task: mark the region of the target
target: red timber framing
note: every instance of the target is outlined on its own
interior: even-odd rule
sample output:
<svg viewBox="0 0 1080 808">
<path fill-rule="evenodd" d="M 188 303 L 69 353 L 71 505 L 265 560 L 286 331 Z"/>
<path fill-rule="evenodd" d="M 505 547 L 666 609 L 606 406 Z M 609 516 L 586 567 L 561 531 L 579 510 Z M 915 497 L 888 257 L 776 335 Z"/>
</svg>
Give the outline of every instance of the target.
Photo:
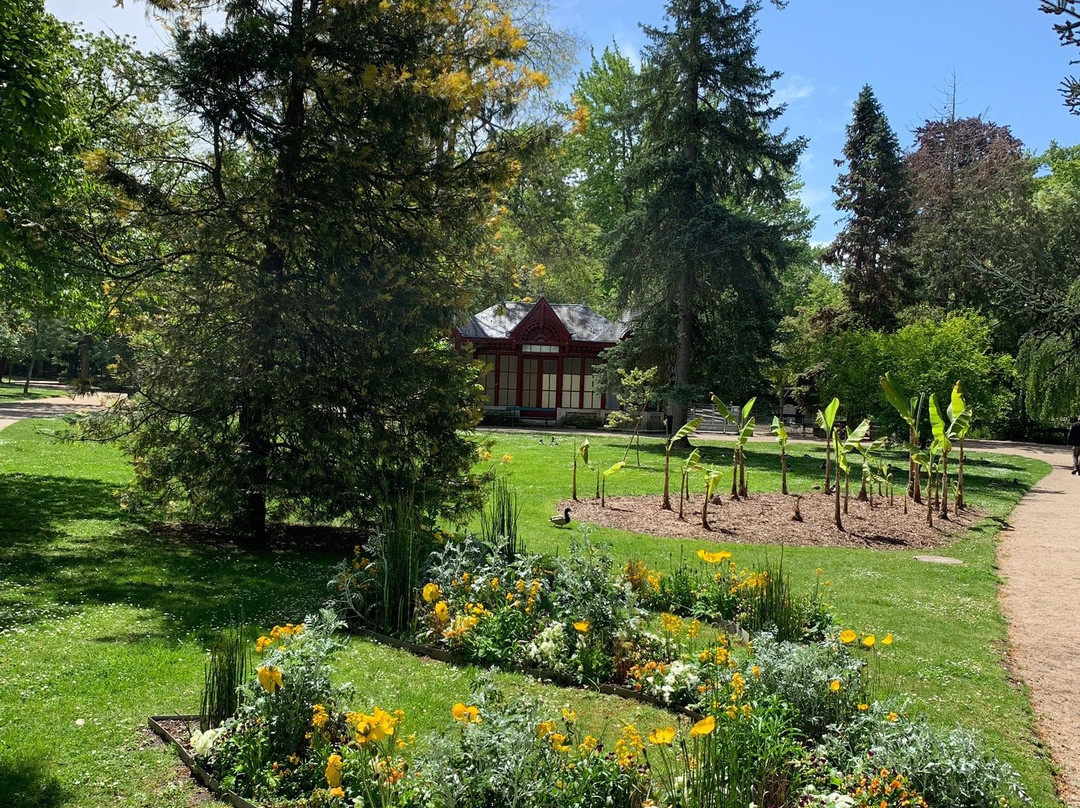
<svg viewBox="0 0 1080 808">
<path fill-rule="evenodd" d="M 610 338 L 621 331 L 618 325 L 605 320 L 585 307 L 556 306 L 569 317 L 586 318 L 589 325 L 598 325 L 603 339 L 577 339 L 561 318 L 557 310 L 542 298 L 534 304 L 504 304 L 505 308 L 514 307 L 503 316 L 491 313 L 499 308 L 488 309 L 473 320 L 483 325 L 472 325 L 458 331 L 456 335 L 459 346 L 470 344 L 475 356 L 488 364 L 488 371 L 482 379 L 486 395 L 485 408 L 491 411 L 505 410 L 524 418 L 560 419 L 571 413 L 584 412 L 600 415 L 608 408 L 608 401 L 596 388 L 594 371 L 602 351 L 617 344 Z M 515 316 L 521 320 L 513 325 Z"/>
</svg>

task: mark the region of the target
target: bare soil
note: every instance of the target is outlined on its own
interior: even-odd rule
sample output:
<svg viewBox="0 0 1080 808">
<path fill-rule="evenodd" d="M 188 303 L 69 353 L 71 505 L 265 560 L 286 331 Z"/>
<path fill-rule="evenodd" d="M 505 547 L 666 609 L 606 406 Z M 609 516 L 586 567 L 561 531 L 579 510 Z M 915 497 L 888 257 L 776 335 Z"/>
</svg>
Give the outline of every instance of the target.
<svg viewBox="0 0 1080 808">
<path fill-rule="evenodd" d="M 896 496 L 891 505 L 885 497 L 874 497 L 874 504 L 859 501 L 853 492 L 848 498 L 848 513 L 841 512 L 842 531 L 836 528 L 834 495 L 817 492 L 800 495 L 750 492 L 750 496 L 736 501 L 727 496 L 715 497 L 708 510 L 708 530 L 701 525 L 701 494 L 684 503 L 684 520 L 678 518 L 678 497 L 672 499 L 673 511 L 662 510 L 662 497 L 608 497 L 604 508 L 599 500 L 563 501 L 557 509 L 571 508 L 571 520 L 661 537 L 688 538 L 729 543 L 866 548 L 889 550 L 933 549 L 948 545 L 956 536 L 982 518 L 981 510 L 967 508 L 943 520 L 934 509 L 933 526 L 927 525 L 927 506 L 909 507 L 905 514 L 903 496 Z M 794 518 L 797 505 L 801 521 Z"/>
</svg>

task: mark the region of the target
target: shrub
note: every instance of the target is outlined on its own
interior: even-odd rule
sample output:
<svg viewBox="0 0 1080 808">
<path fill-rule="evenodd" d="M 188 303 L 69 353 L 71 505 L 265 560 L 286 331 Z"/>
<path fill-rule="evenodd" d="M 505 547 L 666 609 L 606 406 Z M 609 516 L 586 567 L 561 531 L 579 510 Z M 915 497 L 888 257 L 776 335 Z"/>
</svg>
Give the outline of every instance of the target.
<svg viewBox="0 0 1080 808">
<path fill-rule="evenodd" d="M 885 705 L 875 704 L 866 712 L 856 717 L 840 732 L 825 739 L 827 754 L 835 765 L 857 774 L 872 773 L 883 767 L 904 773 L 914 789 L 931 805 L 947 805 L 951 808 L 1001 808 L 1026 805 L 1030 802 L 1015 770 L 1007 763 L 993 755 L 980 750 L 976 736 L 959 726 L 947 731 L 932 726 L 923 718 L 908 718 Z"/>
</svg>

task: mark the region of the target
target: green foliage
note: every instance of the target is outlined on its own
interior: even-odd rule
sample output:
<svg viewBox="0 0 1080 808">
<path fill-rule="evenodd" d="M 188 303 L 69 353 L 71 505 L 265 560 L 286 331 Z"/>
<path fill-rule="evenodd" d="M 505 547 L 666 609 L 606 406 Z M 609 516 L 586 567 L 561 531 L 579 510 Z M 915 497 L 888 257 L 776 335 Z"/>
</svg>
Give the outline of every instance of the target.
<svg viewBox="0 0 1080 808">
<path fill-rule="evenodd" d="M 841 175 L 833 189 L 837 196 L 836 209 L 851 214 L 844 228 L 823 255 L 826 264 L 839 267 L 846 298 L 851 310 L 860 316 L 867 327 L 874 329 L 890 329 L 894 324 L 896 315 L 909 294 L 910 267 L 904 251 L 910 237 L 913 211 L 909 176 L 903 162 L 896 136 L 871 88 L 865 84 L 856 100 L 844 147 L 845 173 Z"/>
<path fill-rule="evenodd" d="M 740 604 L 740 623 L 750 632 L 772 631 L 779 641 L 802 641 L 820 639 L 830 627 L 828 613 L 819 599 L 821 595 L 816 586 L 810 596 L 800 596 L 793 593 L 789 577 L 784 573 L 783 558 L 775 567 L 768 561 L 745 589 Z"/>
<path fill-rule="evenodd" d="M 835 726 L 847 722 L 860 714 L 859 706 L 872 702 L 866 662 L 833 637 L 815 642 L 779 641 L 771 631 L 754 635 L 752 665 L 758 669 L 757 677 L 748 669 L 746 675 L 753 692 L 760 691 L 779 699 L 789 707 L 788 719 L 807 741 L 816 743 L 826 738 Z"/>
<path fill-rule="evenodd" d="M 240 706 L 240 689 L 250 675 L 251 665 L 242 629 L 238 627 L 218 634 L 213 639 L 205 670 L 202 703 L 200 710 L 199 727 L 203 732 L 222 725 L 237 712 Z"/>
<path fill-rule="evenodd" d="M 620 300 L 637 311 L 630 340 L 647 365 L 660 356 L 675 357 L 664 392 L 671 402 L 675 428 L 686 422 L 686 406 L 713 386 L 734 397 L 747 397 L 759 383 L 774 324 L 770 310 L 777 271 L 789 261 L 792 232 L 783 215 L 790 177 L 804 143 L 770 131 L 781 111 L 771 104 L 773 75 L 756 64 L 756 1 L 736 9 L 728 3 L 673 0 L 667 4 L 667 27 L 644 29 L 649 42 L 640 81 L 641 140 L 626 171 L 624 195 L 636 203 L 619 222 L 608 267 L 620 290 Z"/>
<path fill-rule="evenodd" d="M 932 805 L 947 805 L 959 808 L 993 808 L 1003 806 L 1015 807 L 1028 805 L 1030 801 L 1013 768 L 996 756 L 979 749 L 975 735 L 959 727 L 949 730 L 936 729 L 923 718 L 900 717 L 886 706 L 875 704 L 870 710 L 852 720 L 844 733 L 826 739 L 827 755 L 838 765 L 846 769 L 861 764 L 865 772 L 875 772 L 884 766 L 904 773 L 917 791 Z M 872 750 L 872 758 L 865 757 Z"/>
<path fill-rule="evenodd" d="M 171 55 L 158 63 L 186 132 L 130 165 L 109 165 L 111 181 L 137 197 L 171 246 L 145 284 L 160 306 L 134 342 L 138 358 L 124 379 L 134 393 L 90 433 L 97 437 L 120 437 L 138 460 L 138 483 L 146 501 L 177 503 L 196 518 L 232 524 L 264 541 L 268 519 L 345 520 L 374 527 L 405 491 L 419 515 L 453 517 L 478 505 L 476 482 L 467 475 L 475 451 L 465 434 L 480 417 L 475 367 L 445 337 L 470 298 L 472 262 L 489 232 L 493 198 L 515 179 L 521 157 L 544 132 L 509 127 L 519 106 L 548 79 L 530 68 L 521 33 L 496 5 L 350 4 L 347 11 L 321 0 L 300 5 L 259 0 L 236 7 L 227 3 L 193 4 L 192 13 L 231 8 L 223 26 L 180 25 Z M 154 170 L 174 165 L 173 176 Z"/>
<path fill-rule="evenodd" d="M 480 525 L 480 539 L 489 546 L 499 548 L 499 552 L 510 562 L 524 549 L 520 542 L 518 531 L 518 522 L 521 510 L 518 500 L 515 486 L 504 476 L 497 476 L 491 481 L 489 499 L 481 512 Z"/>
</svg>

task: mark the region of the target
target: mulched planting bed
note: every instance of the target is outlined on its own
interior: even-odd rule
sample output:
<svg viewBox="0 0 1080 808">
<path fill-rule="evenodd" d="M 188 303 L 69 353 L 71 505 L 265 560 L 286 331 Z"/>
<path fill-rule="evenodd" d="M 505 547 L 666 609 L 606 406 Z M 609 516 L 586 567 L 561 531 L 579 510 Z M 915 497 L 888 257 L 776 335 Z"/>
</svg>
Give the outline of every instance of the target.
<svg viewBox="0 0 1080 808">
<path fill-rule="evenodd" d="M 841 547 L 908 550 L 938 548 L 950 544 L 960 533 L 979 521 L 985 513 L 971 506 L 943 521 L 935 510 L 933 528 L 926 524 L 926 505 L 908 505 L 908 514 L 904 513 L 903 498 L 897 495 L 891 507 L 884 498 L 875 498 L 874 507 L 851 496 L 848 505 L 848 514 L 842 516 L 844 531 L 837 531 L 834 520 L 834 499 L 832 494 L 813 493 L 798 496 L 802 522 L 793 520 L 796 495 L 751 492 L 749 498 L 734 501 L 725 495 L 719 505 L 715 500 L 709 507 L 710 531 L 702 527 L 700 514 L 701 496 L 693 497 L 684 507 L 684 521 L 678 520 L 678 498 L 673 498 L 673 511 L 662 510 L 660 496 L 606 497 L 606 507 L 601 508 L 599 500 L 565 501 L 558 503 L 557 511 L 569 506 L 573 523 L 587 522 L 595 525 L 662 537 L 689 538 L 720 542 L 750 544 L 782 544 L 790 546 Z"/>
</svg>

